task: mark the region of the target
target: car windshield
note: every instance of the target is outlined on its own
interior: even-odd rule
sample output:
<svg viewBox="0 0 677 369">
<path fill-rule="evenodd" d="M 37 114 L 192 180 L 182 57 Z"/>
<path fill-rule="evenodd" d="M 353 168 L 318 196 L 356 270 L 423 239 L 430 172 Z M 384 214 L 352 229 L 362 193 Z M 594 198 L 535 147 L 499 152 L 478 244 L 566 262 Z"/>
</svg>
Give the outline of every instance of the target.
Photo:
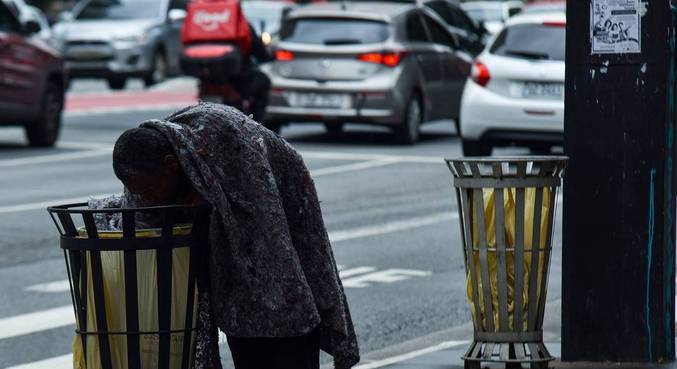
<svg viewBox="0 0 677 369">
<path fill-rule="evenodd" d="M 385 41 L 390 35 L 389 25 L 383 22 L 357 19 L 327 18 L 300 18 L 285 23 L 281 32 L 281 40 L 288 42 L 327 45 L 339 45 L 379 43 Z"/>
<path fill-rule="evenodd" d="M 543 13 L 562 12 L 566 12 L 566 4 L 541 4 L 539 5 L 531 5 L 523 8 L 520 14 L 532 14 Z"/>
<path fill-rule="evenodd" d="M 493 54 L 505 56 L 529 59 L 565 61 L 565 27 L 560 24 L 523 24 L 512 26 L 507 28 L 502 31 L 491 46 L 490 51 Z"/>
<path fill-rule="evenodd" d="M 159 1 L 116 0 L 92 0 L 83 7 L 77 15 L 76 19 L 87 20 L 114 19 L 112 20 L 129 19 L 136 19 L 153 18 L 159 16 L 161 5 Z"/>
<path fill-rule="evenodd" d="M 283 11 L 287 5 L 283 3 L 260 3 L 253 1 L 245 1 L 241 3 L 244 14 L 250 23 L 258 33 L 265 31 L 274 32 L 279 28 Z"/>
<path fill-rule="evenodd" d="M 476 9 L 466 9 L 466 13 L 474 20 L 477 22 L 490 21 L 503 21 L 503 14 L 501 8 L 491 8 L 493 9 L 485 8 L 478 8 Z"/>
</svg>

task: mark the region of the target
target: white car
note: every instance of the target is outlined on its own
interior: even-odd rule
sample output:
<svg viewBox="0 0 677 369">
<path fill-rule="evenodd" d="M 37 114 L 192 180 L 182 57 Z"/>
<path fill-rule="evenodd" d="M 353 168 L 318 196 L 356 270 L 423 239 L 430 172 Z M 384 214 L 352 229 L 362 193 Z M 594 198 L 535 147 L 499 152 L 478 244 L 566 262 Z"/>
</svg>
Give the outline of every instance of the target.
<svg viewBox="0 0 677 369">
<path fill-rule="evenodd" d="M 524 5 L 521 1 L 470 1 L 461 4 L 462 9 L 476 22 L 484 26 L 484 28 L 492 34 L 498 33 L 502 28 L 507 20 L 521 11 Z"/>
<path fill-rule="evenodd" d="M 566 19 L 563 13 L 516 16 L 507 22 L 506 26 L 477 58 L 473 65 L 470 78 L 465 86 L 461 102 L 460 123 L 463 152 L 467 156 L 489 156 L 495 146 L 523 145 L 538 153 L 549 151 L 553 145 L 561 145 L 563 140 L 565 60 L 565 29 Z"/>
</svg>

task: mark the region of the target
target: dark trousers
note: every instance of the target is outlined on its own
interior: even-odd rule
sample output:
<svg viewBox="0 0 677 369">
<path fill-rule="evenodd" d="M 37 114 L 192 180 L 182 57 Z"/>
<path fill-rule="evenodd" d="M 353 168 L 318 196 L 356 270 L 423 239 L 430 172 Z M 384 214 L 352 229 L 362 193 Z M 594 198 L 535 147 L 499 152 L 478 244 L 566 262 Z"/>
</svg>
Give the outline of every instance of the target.
<svg viewBox="0 0 677 369">
<path fill-rule="evenodd" d="M 243 99 L 247 100 L 251 100 L 251 113 L 256 121 L 261 122 L 265 115 L 265 110 L 268 103 L 269 95 L 269 91 L 271 86 L 271 82 L 267 75 L 256 68 L 252 67 L 245 70 L 237 76 L 232 77 L 230 82 L 239 92 Z"/>
<path fill-rule="evenodd" d="M 297 337 L 273 338 L 249 338 L 227 337 L 234 363 L 236 369 L 320 369 L 319 360 L 320 344 L 319 329 L 315 329 L 311 333 Z"/>
</svg>

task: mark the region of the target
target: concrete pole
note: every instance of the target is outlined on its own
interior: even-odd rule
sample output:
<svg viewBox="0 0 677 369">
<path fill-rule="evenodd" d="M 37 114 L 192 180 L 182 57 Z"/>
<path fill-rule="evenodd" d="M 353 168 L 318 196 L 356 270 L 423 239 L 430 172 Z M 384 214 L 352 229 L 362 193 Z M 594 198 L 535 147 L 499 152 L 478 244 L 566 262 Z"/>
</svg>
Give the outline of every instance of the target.
<svg viewBox="0 0 677 369">
<path fill-rule="evenodd" d="M 562 360 L 573 361 L 658 362 L 674 360 L 675 312 L 675 127 L 675 19 L 677 0 L 653 0 L 643 3 L 638 0 L 568 0 L 567 16 L 565 139 L 565 151 L 570 157 L 564 190 L 563 261 Z"/>
</svg>

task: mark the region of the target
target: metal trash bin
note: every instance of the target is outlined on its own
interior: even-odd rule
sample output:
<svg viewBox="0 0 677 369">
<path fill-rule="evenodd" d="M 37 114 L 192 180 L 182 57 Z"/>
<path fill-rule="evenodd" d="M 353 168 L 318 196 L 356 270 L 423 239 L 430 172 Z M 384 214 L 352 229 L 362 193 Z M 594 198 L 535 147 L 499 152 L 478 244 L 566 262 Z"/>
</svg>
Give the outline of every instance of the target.
<svg viewBox="0 0 677 369">
<path fill-rule="evenodd" d="M 521 363 L 530 363 L 532 368 L 547 368 L 552 357 L 543 343 L 543 325 L 557 193 L 568 158 L 553 156 L 547 157 L 468 158 L 445 159 L 454 177 L 464 251 L 469 300 L 473 317 L 474 339 L 464 356 L 465 368 L 480 368 L 481 362 L 502 362 L 509 368 L 520 367 Z"/>
<path fill-rule="evenodd" d="M 85 368 L 118 369 L 131 369 L 149 367 L 160 369 L 189 369 L 193 367 L 197 321 L 197 274 L 200 268 L 198 255 L 203 244 L 209 211 L 208 207 L 173 206 L 115 209 L 88 209 L 86 202 L 50 207 L 48 211 L 60 234 L 60 243 L 64 253 L 77 325 L 74 351 L 83 357 L 79 365 Z M 122 232 L 97 230 L 95 216 L 121 214 Z M 161 221 L 158 227 L 150 229 L 137 229 L 136 220 L 148 216 Z"/>
</svg>

